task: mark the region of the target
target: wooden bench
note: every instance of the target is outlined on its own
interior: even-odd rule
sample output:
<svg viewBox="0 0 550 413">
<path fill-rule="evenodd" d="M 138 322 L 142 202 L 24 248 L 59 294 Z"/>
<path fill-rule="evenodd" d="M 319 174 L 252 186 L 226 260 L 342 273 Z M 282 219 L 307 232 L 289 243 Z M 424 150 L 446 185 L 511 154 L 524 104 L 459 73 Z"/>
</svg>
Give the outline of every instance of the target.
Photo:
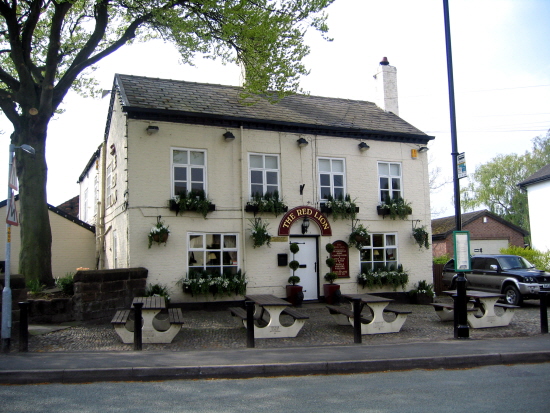
<svg viewBox="0 0 550 413">
<path fill-rule="evenodd" d="M 494 306 L 496 307 L 500 307 L 506 309 L 506 310 L 511 309 L 517 309 L 522 307 L 518 306 L 502 303 L 495 303 Z"/>
<path fill-rule="evenodd" d="M 430 303 L 434 308 L 437 314 L 442 321 L 450 321 L 454 320 L 454 304 L 440 303 Z M 467 312 L 475 312 L 479 309 L 475 308 L 467 308 Z"/>
<path fill-rule="evenodd" d="M 330 314 L 334 316 L 339 314 L 345 316 L 345 320 L 341 317 L 334 317 L 339 325 L 350 325 L 348 318 L 354 318 L 354 312 L 350 308 L 342 306 L 338 306 L 326 305 L 326 307 L 329 311 Z M 360 321 L 363 323 L 367 323 L 371 322 L 371 320 L 362 316 Z"/>
<path fill-rule="evenodd" d="M 116 325 L 122 325 L 126 324 L 131 313 L 131 310 L 118 310 L 111 321 L 111 324 Z"/>
<path fill-rule="evenodd" d="M 304 320 L 310 317 L 294 309 L 289 307 L 282 311 L 282 313 L 290 316 L 296 320 L 297 319 Z M 233 316 L 239 317 L 243 320 L 247 320 L 247 315 L 246 310 L 240 307 L 230 307 L 229 309 Z M 257 320 L 261 319 L 261 316 L 255 316 L 254 318 Z"/>
<path fill-rule="evenodd" d="M 169 319 L 169 323 L 172 324 L 178 324 L 183 325 L 184 323 L 183 316 L 182 312 L 180 308 L 170 308 L 168 309 Z"/>
</svg>

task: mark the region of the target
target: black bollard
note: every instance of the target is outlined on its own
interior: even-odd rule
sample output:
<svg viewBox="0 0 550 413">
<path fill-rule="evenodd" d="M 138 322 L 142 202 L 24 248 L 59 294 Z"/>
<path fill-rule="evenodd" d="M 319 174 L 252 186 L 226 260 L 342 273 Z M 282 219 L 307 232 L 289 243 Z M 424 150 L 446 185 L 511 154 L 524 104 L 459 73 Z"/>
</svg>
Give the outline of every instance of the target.
<svg viewBox="0 0 550 413">
<path fill-rule="evenodd" d="M 457 294 L 454 300 L 454 322 L 455 326 L 454 333 L 454 337 L 457 339 L 469 338 L 469 327 L 467 321 L 467 307 L 466 284 L 466 279 L 463 273 L 459 273 L 456 279 Z"/>
<path fill-rule="evenodd" d="M 254 325 L 254 301 L 246 301 L 245 304 L 247 316 L 247 348 L 255 348 Z"/>
<path fill-rule="evenodd" d="M 142 351 L 142 311 L 143 303 L 134 303 L 134 351 Z"/>
<path fill-rule="evenodd" d="M 546 292 L 541 292 L 539 293 L 540 301 L 540 310 L 541 330 L 541 334 L 548 334 L 549 330 L 548 329 L 548 319 L 547 310 L 548 302 L 547 297 L 548 299 L 548 293 Z"/>
<path fill-rule="evenodd" d="M 358 344 L 362 344 L 361 323 L 361 299 L 359 298 L 354 298 L 353 301 L 354 326 L 354 343 Z"/>
<path fill-rule="evenodd" d="M 19 352 L 28 352 L 28 312 L 29 302 L 20 302 L 18 304 L 20 309 L 20 313 L 19 336 Z"/>
</svg>

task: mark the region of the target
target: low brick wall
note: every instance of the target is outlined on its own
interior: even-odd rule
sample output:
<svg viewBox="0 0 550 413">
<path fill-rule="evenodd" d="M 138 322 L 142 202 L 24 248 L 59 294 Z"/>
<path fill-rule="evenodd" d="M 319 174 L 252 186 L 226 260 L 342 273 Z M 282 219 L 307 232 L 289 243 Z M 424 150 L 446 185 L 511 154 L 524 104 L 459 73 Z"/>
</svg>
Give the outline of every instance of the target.
<svg viewBox="0 0 550 413">
<path fill-rule="evenodd" d="M 73 312 L 74 303 L 73 298 L 55 298 L 50 300 L 40 299 L 29 299 L 28 316 L 28 323 L 61 323 L 75 320 L 74 310 Z"/>
<path fill-rule="evenodd" d="M 98 319 L 112 317 L 117 309 L 130 308 L 132 301 L 135 296 L 143 296 L 145 292 L 148 270 L 145 268 L 125 268 L 123 269 L 101 270 L 92 270 L 78 271 L 74 277 L 74 290 L 73 303 L 74 319 L 78 321 Z"/>
</svg>

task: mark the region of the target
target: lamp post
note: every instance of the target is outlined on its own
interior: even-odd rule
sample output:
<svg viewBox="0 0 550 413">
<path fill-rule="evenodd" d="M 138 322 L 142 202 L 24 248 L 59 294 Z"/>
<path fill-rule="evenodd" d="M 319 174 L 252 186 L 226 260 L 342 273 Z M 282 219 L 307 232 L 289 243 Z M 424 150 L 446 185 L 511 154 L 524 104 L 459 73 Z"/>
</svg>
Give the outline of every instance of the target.
<svg viewBox="0 0 550 413">
<path fill-rule="evenodd" d="M 451 43 L 450 24 L 448 0 L 443 0 L 445 30 L 447 62 L 450 114 L 452 147 L 453 175 L 456 231 L 462 231 L 460 200 L 460 189 L 458 173 L 458 158 L 456 120 L 455 108 L 454 89 Z M 455 338 L 469 338 L 469 329 L 467 323 L 466 281 L 463 272 L 458 272 L 456 284 L 457 290 L 457 296 L 455 300 L 455 309 L 454 313 L 455 321 L 455 327 L 454 332 Z"/>
<path fill-rule="evenodd" d="M 10 284 L 10 278 L 11 274 L 10 270 L 11 240 L 11 222 L 8 218 L 6 221 L 6 234 L 5 259 L 5 272 L 4 287 L 2 293 L 2 321 L 1 326 L 2 348 L 2 352 L 6 353 L 10 352 L 12 316 L 12 294 Z M 13 171 L 13 157 L 16 149 L 21 149 L 31 154 L 35 155 L 35 149 L 28 145 L 24 144 L 20 146 L 16 146 L 13 144 L 9 144 L 9 155 L 8 192 L 8 196 L 7 201 L 10 206 L 12 195 L 11 179 Z M 7 211 L 11 210 L 8 206 Z"/>
</svg>

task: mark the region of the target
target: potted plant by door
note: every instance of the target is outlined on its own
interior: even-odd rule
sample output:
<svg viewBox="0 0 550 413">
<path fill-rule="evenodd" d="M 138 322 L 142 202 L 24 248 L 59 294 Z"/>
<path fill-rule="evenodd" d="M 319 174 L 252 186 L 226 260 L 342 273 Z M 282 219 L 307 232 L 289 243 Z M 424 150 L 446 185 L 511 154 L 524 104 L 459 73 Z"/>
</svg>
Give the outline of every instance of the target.
<svg viewBox="0 0 550 413">
<path fill-rule="evenodd" d="M 303 301 L 304 297 L 302 290 L 303 286 L 297 285 L 300 281 L 299 277 L 295 275 L 295 271 L 299 268 L 299 262 L 294 259 L 295 254 L 299 251 L 299 246 L 295 243 L 290 243 L 290 249 L 293 255 L 293 260 L 287 265 L 293 270 L 292 276 L 289 277 L 288 282 L 289 285 L 286 286 L 286 291 L 287 299 L 292 305 L 296 307 L 300 307 Z"/>
<path fill-rule="evenodd" d="M 334 258 L 330 257 L 326 259 L 326 264 L 329 268 L 329 272 L 325 274 L 324 278 L 329 284 L 323 284 L 323 290 L 326 303 L 332 305 L 338 305 L 340 302 L 340 284 L 334 284 L 334 281 L 338 278 L 337 274 L 333 272 L 333 268 L 335 264 Z M 328 253 L 332 253 L 334 249 L 334 245 L 332 243 L 328 243 L 325 247 Z"/>
</svg>

